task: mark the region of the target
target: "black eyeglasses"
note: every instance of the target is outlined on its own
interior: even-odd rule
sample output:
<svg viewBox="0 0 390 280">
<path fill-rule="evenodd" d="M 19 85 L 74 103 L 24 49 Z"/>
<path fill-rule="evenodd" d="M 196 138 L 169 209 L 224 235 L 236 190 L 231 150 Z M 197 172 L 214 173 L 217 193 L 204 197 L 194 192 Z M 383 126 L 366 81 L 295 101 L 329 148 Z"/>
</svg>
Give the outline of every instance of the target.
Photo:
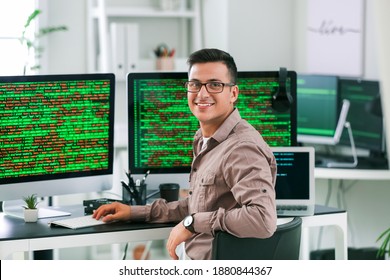
<svg viewBox="0 0 390 280">
<path fill-rule="evenodd" d="M 187 91 L 193 93 L 198 93 L 204 85 L 208 93 L 221 93 L 224 89 L 225 86 L 235 86 L 235 84 L 233 83 L 225 83 L 213 81 L 205 83 L 202 83 L 198 81 L 187 81 L 185 84 Z"/>
</svg>

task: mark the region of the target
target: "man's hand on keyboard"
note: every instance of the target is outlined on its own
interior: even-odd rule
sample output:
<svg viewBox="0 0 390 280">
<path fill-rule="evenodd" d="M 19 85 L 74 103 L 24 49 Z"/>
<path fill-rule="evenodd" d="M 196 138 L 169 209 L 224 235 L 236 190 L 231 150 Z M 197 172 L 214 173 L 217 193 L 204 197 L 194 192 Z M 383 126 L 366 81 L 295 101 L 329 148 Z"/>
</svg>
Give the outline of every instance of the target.
<svg viewBox="0 0 390 280">
<path fill-rule="evenodd" d="M 121 203 L 117 202 L 113 202 L 113 203 L 100 206 L 99 208 L 95 210 L 92 217 L 98 220 L 102 218 L 102 221 L 106 222 L 121 221 L 126 221 L 130 220 L 131 212 L 131 207 L 128 205 Z"/>
</svg>

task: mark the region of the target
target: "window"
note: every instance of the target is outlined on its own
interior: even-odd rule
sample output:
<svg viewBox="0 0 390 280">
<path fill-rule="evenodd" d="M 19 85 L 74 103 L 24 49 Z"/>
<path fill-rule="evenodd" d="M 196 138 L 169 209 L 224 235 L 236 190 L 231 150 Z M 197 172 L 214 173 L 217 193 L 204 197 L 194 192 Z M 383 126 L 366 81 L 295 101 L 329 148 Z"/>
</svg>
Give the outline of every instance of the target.
<svg viewBox="0 0 390 280">
<path fill-rule="evenodd" d="M 19 39 L 22 35 L 23 29 L 28 17 L 35 9 L 35 1 L 27 0 L 14 0 L 10 1 L 0 1 L 0 62 L 0 75 L 23 75 L 23 69 L 26 62 L 28 61 L 33 63 L 34 55 L 27 56 L 27 48 L 22 46 Z M 32 38 L 35 27 L 33 22 L 29 29 L 30 34 L 28 34 L 29 38 Z"/>
</svg>

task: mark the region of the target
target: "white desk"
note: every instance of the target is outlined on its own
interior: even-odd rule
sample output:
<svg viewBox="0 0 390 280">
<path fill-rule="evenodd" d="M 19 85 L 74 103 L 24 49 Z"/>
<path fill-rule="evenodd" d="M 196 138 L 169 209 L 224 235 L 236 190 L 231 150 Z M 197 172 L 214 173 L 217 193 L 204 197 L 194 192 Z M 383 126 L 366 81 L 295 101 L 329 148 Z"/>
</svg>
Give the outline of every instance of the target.
<svg viewBox="0 0 390 280">
<path fill-rule="evenodd" d="M 58 227 L 50 228 L 47 223 L 54 218 L 40 220 L 36 223 L 25 223 L 23 219 L 7 216 L 2 213 L 0 215 L 0 259 L 7 259 L 11 257 L 13 253 L 62 248 L 89 246 L 153 240 L 159 240 L 167 238 L 174 224 L 158 224 L 136 223 L 118 223 L 98 226 L 74 230 Z M 75 214 L 75 216 L 82 215 L 83 209 L 81 205 L 75 208 L 64 209 Z"/>
<path fill-rule="evenodd" d="M 57 229 L 61 234 L 50 234 L 50 228 L 46 225 L 46 221 L 42 221 L 38 223 L 26 224 L 19 219 L 5 216 L 4 214 L 0 214 L 0 259 L 6 259 L 12 257 L 12 253 L 52 249 L 99 245 L 108 244 L 167 239 L 171 230 L 174 225 L 165 225 L 159 228 L 157 224 L 144 224 L 143 228 L 134 228 L 131 224 L 119 226 L 113 225 L 107 225 L 78 230 L 62 229 Z M 316 215 L 307 217 L 302 217 L 302 230 L 300 259 L 309 259 L 309 228 L 319 226 L 335 226 L 335 253 L 336 259 L 347 259 L 347 213 L 334 208 L 329 208 L 318 206 L 316 209 Z M 25 227 L 25 233 L 20 232 Z M 109 227 L 113 227 L 111 232 Z M 42 231 L 47 232 L 42 235 Z"/>
<path fill-rule="evenodd" d="M 336 211 L 339 209 L 316 205 L 316 215 L 312 216 L 302 217 L 302 229 L 301 238 L 300 259 L 306 260 L 310 259 L 309 234 L 309 230 L 311 227 L 330 226 L 334 227 L 335 253 L 335 260 L 348 260 L 348 245 L 347 236 L 348 232 L 347 227 L 347 212 L 343 211 Z"/>
<path fill-rule="evenodd" d="M 352 180 L 390 180 L 390 170 L 386 170 L 362 169 L 349 169 L 327 168 L 315 168 L 315 179 L 329 179 Z"/>
</svg>

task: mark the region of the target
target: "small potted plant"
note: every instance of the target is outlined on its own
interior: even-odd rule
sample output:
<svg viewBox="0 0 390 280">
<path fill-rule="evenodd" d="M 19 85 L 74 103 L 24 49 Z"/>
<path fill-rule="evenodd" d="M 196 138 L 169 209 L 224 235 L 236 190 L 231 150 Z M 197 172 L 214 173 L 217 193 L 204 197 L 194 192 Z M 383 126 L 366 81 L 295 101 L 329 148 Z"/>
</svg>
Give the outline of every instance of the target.
<svg viewBox="0 0 390 280">
<path fill-rule="evenodd" d="M 24 210 L 24 216 L 25 222 L 36 222 L 38 219 L 38 209 L 37 207 L 38 203 L 38 199 L 36 194 L 32 194 L 32 195 L 24 197 L 23 196 L 23 201 L 27 204 L 22 207 L 26 208 Z"/>
</svg>

